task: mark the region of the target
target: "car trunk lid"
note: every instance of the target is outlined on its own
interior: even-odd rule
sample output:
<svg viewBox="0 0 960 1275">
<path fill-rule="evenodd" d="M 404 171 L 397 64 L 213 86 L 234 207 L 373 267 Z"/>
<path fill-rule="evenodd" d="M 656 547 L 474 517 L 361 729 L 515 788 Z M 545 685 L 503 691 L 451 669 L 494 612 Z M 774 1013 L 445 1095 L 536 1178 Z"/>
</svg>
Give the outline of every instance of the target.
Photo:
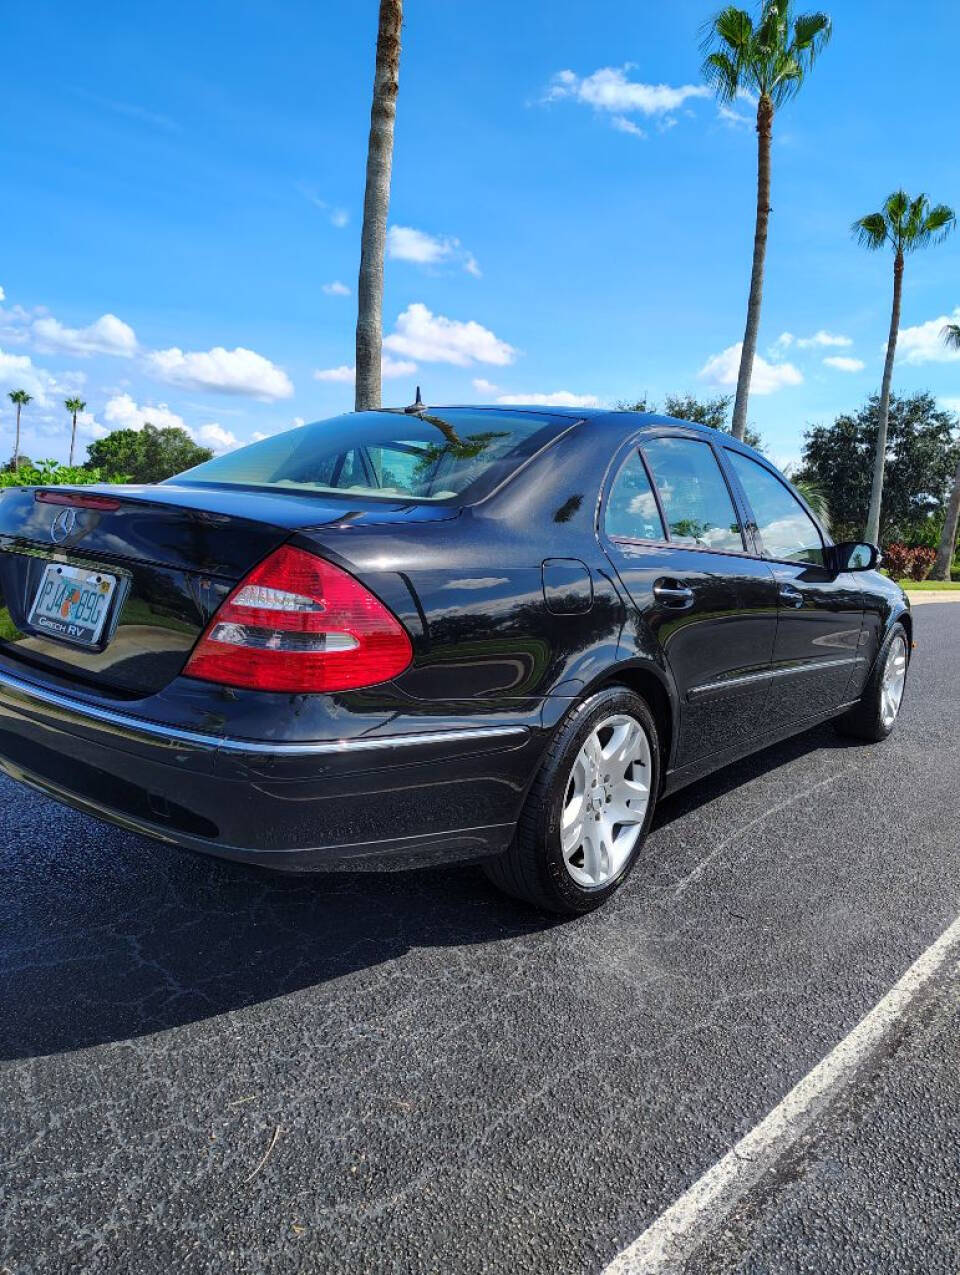
<svg viewBox="0 0 960 1275">
<path fill-rule="evenodd" d="M 34 669 L 116 696 L 135 698 L 156 693 L 177 676 L 211 616 L 236 583 L 253 567 L 297 531 L 367 522 L 378 524 L 455 517 L 455 509 L 379 500 L 356 500 L 171 484 L 144 487 L 12 488 L 0 492 L 0 656 Z M 39 591 L 52 576 L 65 577 L 58 568 L 80 568 L 113 592 L 101 639 L 91 647 L 48 632 L 46 618 L 34 608 Z"/>
</svg>

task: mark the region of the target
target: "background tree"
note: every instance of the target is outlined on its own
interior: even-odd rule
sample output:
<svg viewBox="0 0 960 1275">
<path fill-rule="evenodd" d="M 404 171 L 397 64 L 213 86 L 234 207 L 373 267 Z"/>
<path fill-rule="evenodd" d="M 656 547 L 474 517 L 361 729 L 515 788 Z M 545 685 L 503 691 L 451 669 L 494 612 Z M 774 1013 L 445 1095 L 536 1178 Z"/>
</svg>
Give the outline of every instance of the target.
<svg viewBox="0 0 960 1275">
<path fill-rule="evenodd" d="M 15 439 L 12 459 L 14 471 L 18 467 L 20 451 L 21 423 L 21 409 L 32 401 L 32 396 L 22 389 L 9 392 L 8 397 L 16 408 Z"/>
<path fill-rule="evenodd" d="M 181 427 L 170 427 L 159 429 L 147 422 L 140 431 L 129 429 L 118 430 L 90 444 L 88 448 L 88 459 L 84 468 L 122 477 L 133 483 L 157 483 L 211 459 L 214 453 L 209 449 L 198 446 Z"/>
<path fill-rule="evenodd" d="M 859 243 L 874 252 L 889 245 L 894 256 L 893 297 L 891 317 L 879 404 L 878 425 L 873 459 L 871 493 L 864 534 L 866 540 L 879 543 L 891 384 L 900 319 L 905 255 L 944 239 L 955 223 L 955 213 L 946 205 L 931 206 L 924 194 L 911 198 L 901 189 L 888 196 L 881 210 L 859 219 L 852 226 Z"/>
<path fill-rule="evenodd" d="M 358 290 L 358 316 L 356 334 L 355 406 L 357 410 L 377 409 L 381 404 L 382 315 L 385 243 L 390 194 L 395 119 L 398 88 L 403 8 L 402 0 L 381 0 L 380 7 L 371 121 L 369 134 Z"/>
<path fill-rule="evenodd" d="M 28 469 L 32 467 L 34 463 L 29 456 L 22 453 L 12 454 L 10 458 L 2 468 L 2 472 L 7 473 L 15 473 L 21 469 Z"/>
<path fill-rule="evenodd" d="M 888 412 L 888 443 L 891 455 L 887 468 L 886 512 L 883 541 L 928 539 L 934 526 L 939 537 L 939 521 L 960 456 L 960 446 L 953 441 L 954 416 L 939 407 L 933 395 L 921 392 L 903 398 L 891 397 Z M 802 465 L 793 478 L 798 486 L 809 481 L 819 485 L 833 516 L 833 533 L 837 539 L 858 539 L 866 518 L 871 492 L 871 466 L 880 412 L 880 396 L 873 395 L 856 414 L 842 414 L 830 425 L 820 425 L 806 432 Z"/>
<path fill-rule="evenodd" d="M 830 17 L 820 12 L 794 16 L 791 0 L 763 0 L 756 27 L 746 10 L 726 5 L 707 26 L 703 47 L 707 52 L 702 71 L 721 102 L 731 103 L 744 91 L 757 97 L 757 126 L 758 144 L 756 220 L 750 290 L 731 431 L 736 438 L 745 439 L 749 393 L 759 331 L 770 208 L 771 178 L 771 143 L 775 111 L 799 92 L 817 57 L 828 42 L 832 29 Z"/>
<path fill-rule="evenodd" d="M 72 417 L 72 427 L 69 460 L 69 466 L 73 468 L 74 460 L 77 420 L 78 413 L 84 411 L 86 407 L 86 402 L 78 397 L 73 397 L 64 401 L 64 405 Z"/>
<path fill-rule="evenodd" d="M 698 399 L 690 393 L 666 395 L 663 408 L 664 415 L 701 424 L 728 434 L 732 433 L 729 413 L 733 395 L 723 395 L 708 399 Z M 659 410 L 656 403 L 645 397 L 633 402 L 621 401 L 616 404 L 617 410 L 655 413 Z M 747 427 L 742 440 L 752 447 L 762 451 L 763 443 L 759 433 Z"/>
<path fill-rule="evenodd" d="M 960 522 L 960 459 L 959 457 L 950 499 L 947 507 L 944 524 L 936 560 L 931 572 L 931 579 L 947 581 L 951 580 L 951 568 L 956 551 L 958 526 Z M 941 333 L 948 346 L 960 351 L 960 324 L 947 324 Z"/>
</svg>

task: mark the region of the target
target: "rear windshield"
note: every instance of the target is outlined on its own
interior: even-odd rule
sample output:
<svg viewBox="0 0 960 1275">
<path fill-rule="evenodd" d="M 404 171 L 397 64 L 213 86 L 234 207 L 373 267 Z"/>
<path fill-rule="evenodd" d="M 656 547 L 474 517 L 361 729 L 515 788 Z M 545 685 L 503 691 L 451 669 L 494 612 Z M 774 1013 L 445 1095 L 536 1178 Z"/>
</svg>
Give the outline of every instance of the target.
<svg viewBox="0 0 960 1275">
<path fill-rule="evenodd" d="M 297 428 L 211 460 L 169 481 L 179 484 L 214 484 L 307 493 L 337 493 L 428 502 L 479 500 L 562 429 L 568 422 L 533 413 L 479 412 L 457 409 L 415 416 L 381 411 L 349 414 Z"/>
</svg>

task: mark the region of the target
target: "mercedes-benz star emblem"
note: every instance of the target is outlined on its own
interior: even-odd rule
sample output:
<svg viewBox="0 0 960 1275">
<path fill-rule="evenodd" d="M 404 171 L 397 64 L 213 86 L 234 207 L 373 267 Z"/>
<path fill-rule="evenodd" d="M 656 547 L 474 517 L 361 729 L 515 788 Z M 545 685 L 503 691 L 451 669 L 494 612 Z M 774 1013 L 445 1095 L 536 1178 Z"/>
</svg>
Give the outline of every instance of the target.
<svg viewBox="0 0 960 1275">
<path fill-rule="evenodd" d="M 68 539 L 75 531 L 77 523 L 77 512 L 74 508 L 68 507 L 60 511 L 51 525 L 50 534 L 54 543 L 61 543 Z"/>
</svg>

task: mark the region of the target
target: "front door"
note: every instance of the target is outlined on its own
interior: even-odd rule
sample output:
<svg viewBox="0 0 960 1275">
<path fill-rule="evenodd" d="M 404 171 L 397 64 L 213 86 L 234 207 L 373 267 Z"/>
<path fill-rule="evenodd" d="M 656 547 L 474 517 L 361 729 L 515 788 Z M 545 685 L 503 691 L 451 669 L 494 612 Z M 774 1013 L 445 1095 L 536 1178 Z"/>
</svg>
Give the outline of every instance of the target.
<svg viewBox="0 0 960 1275">
<path fill-rule="evenodd" d="M 829 711 L 854 698 L 862 681 L 861 668 L 867 664 L 861 650 L 864 599 L 854 574 L 832 572 L 825 567 L 824 540 L 815 522 L 785 482 L 764 464 L 732 449 L 726 449 L 731 467 L 743 490 L 755 524 L 755 533 L 776 579 L 779 617 L 766 715 L 772 729 Z"/>
<path fill-rule="evenodd" d="M 776 585 L 769 565 L 746 552 L 744 537 L 731 493 L 710 442 L 678 431 L 644 438 L 625 460 L 611 485 L 604 507 L 604 545 L 636 607 L 638 623 L 631 633 L 640 655 L 650 655 L 643 645 L 652 640 L 656 656 L 669 668 L 676 686 L 680 716 L 672 765 L 676 769 L 726 749 L 748 752 L 765 708 L 777 621 Z"/>
</svg>

